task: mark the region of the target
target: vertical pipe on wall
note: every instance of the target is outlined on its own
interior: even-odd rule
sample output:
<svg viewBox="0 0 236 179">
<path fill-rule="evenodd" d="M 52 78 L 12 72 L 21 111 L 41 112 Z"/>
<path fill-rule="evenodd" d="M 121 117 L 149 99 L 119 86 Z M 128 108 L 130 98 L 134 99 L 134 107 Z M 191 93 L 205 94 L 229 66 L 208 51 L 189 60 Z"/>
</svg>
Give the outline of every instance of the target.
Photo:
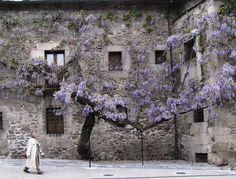
<svg viewBox="0 0 236 179">
<path fill-rule="evenodd" d="M 175 159 L 178 160 L 179 158 L 179 154 L 178 139 L 178 130 L 177 121 L 177 117 L 178 116 L 174 115 L 174 134 L 175 150 Z M 170 36 L 172 35 L 171 30 L 170 16 L 170 12 L 172 7 L 172 2 L 173 4 L 172 0 L 169 1 L 169 2 L 167 14 L 168 30 L 168 35 Z M 173 53 L 172 55 L 173 50 L 171 46 L 169 48 L 170 59 L 171 67 L 172 70 L 174 64 L 173 63 Z M 172 77 L 174 76 L 173 72 L 171 72 Z M 176 89 L 173 89 L 173 93 L 175 90 Z"/>
<path fill-rule="evenodd" d="M 89 136 L 89 168 L 91 168 L 91 136 Z"/>
<path fill-rule="evenodd" d="M 144 156 L 143 151 L 144 153 L 143 146 L 143 131 L 141 131 L 141 152 L 142 164 L 143 167 L 144 163 Z"/>
</svg>

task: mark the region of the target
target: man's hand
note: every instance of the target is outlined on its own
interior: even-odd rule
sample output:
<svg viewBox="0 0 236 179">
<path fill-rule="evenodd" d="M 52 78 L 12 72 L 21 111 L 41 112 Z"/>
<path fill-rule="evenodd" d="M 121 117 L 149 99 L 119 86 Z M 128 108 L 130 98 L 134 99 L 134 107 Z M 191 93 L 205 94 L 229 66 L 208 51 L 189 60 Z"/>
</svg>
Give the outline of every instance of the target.
<svg viewBox="0 0 236 179">
<path fill-rule="evenodd" d="M 43 159 L 44 157 L 44 153 L 42 151 L 41 156 Z"/>
</svg>

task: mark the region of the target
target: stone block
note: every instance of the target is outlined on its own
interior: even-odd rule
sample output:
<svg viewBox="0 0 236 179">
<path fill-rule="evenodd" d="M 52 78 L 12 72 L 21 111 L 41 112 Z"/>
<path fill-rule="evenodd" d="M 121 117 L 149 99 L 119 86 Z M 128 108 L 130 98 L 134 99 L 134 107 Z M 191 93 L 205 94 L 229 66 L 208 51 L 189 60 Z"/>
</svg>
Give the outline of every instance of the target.
<svg viewBox="0 0 236 179">
<path fill-rule="evenodd" d="M 234 129 L 231 129 L 231 134 L 236 134 L 236 128 L 232 128 Z"/>
<path fill-rule="evenodd" d="M 202 135 L 198 134 L 200 135 L 195 135 L 193 138 L 193 145 L 208 145 L 209 141 L 210 143 L 210 139 L 209 135 L 205 134 L 200 134 Z"/>
<path fill-rule="evenodd" d="M 213 135 L 217 135 L 218 134 L 223 135 L 230 134 L 231 133 L 231 129 L 227 127 L 210 127 L 212 128 L 208 128 L 209 134 Z"/>
<path fill-rule="evenodd" d="M 226 158 L 224 153 L 220 152 L 221 153 L 208 153 L 208 163 L 213 164 L 219 166 L 223 166 L 228 164 L 228 162 Z"/>
<path fill-rule="evenodd" d="M 212 127 L 220 127 L 218 128 L 224 127 L 228 127 L 227 124 L 226 120 L 227 121 L 226 119 L 218 119 L 214 120 L 210 119 L 209 121 L 210 121 Z M 222 118 L 221 116 L 220 118 Z"/>
<path fill-rule="evenodd" d="M 229 135 L 229 142 L 232 146 L 232 144 L 235 145 L 236 145 L 236 134 L 233 134 Z"/>
<path fill-rule="evenodd" d="M 202 122 L 198 123 L 194 123 L 191 125 L 190 132 L 191 135 L 198 134 L 206 134 L 207 132 L 208 123 L 206 122 Z"/>
<path fill-rule="evenodd" d="M 218 143 L 222 143 L 222 142 L 226 143 L 230 141 L 230 136 L 227 134 L 225 134 L 219 135 L 218 134 L 214 136 L 215 138 L 215 142 Z"/>
<path fill-rule="evenodd" d="M 0 140 L 0 148 L 1 150 L 7 148 L 7 139 L 3 139 L 5 140 Z"/>
<path fill-rule="evenodd" d="M 227 119 L 227 126 L 230 128 L 236 128 L 236 121 L 235 117 L 233 118 L 231 118 Z"/>
<path fill-rule="evenodd" d="M 214 153 L 227 151 L 228 149 L 228 143 L 216 143 L 212 145 L 211 151 Z"/>
<path fill-rule="evenodd" d="M 194 153 L 208 153 L 209 151 L 209 145 L 194 145 L 193 149 Z"/>
</svg>

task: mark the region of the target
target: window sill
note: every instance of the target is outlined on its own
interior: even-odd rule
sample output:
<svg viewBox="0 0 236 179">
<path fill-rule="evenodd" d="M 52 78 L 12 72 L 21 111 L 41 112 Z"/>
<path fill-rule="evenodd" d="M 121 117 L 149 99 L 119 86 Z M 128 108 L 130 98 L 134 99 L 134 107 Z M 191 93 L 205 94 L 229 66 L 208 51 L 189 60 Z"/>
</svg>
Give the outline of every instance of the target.
<svg viewBox="0 0 236 179">
<path fill-rule="evenodd" d="M 50 136 L 48 137 L 60 137 L 65 134 L 46 134 Z"/>
</svg>

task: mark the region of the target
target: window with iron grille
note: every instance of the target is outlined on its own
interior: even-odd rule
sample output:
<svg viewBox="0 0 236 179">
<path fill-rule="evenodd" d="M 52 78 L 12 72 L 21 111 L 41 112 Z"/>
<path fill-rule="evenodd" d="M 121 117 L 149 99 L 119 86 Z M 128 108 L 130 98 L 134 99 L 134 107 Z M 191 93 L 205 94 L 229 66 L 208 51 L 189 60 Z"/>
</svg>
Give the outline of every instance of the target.
<svg viewBox="0 0 236 179">
<path fill-rule="evenodd" d="M 204 122 L 204 110 L 202 109 L 196 109 L 198 110 L 194 110 L 193 114 L 194 116 L 193 115 L 194 119 L 194 122 Z"/>
<path fill-rule="evenodd" d="M 208 154 L 206 153 L 195 153 L 196 162 L 207 163 L 208 161 Z"/>
<path fill-rule="evenodd" d="M 3 129 L 3 115 L 1 111 L 0 114 L 0 129 Z"/>
<path fill-rule="evenodd" d="M 122 63 L 122 52 L 109 52 L 108 57 L 109 71 L 121 71 L 123 70 Z"/>
<path fill-rule="evenodd" d="M 46 50 L 45 53 L 45 59 L 47 60 L 47 64 L 49 65 L 53 64 L 57 64 L 59 66 L 64 66 L 65 64 L 65 51 L 63 50 Z"/>
<path fill-rule="evenodd" d="M 196 53 L 194 49 L 195 39 L 195 38 L 192 39 L 184 43 L 184 49 L 185 61 L 188 61 L 194 58 L 196 58 Z"/>
<path fill-rule="evenodd" d="M 46 111 L 46 130 L 47 134 L 64 134 L 64 120 L 62 115 L 57 115 L 56 113 L 61 109 L 59 108 L 47 108 Z"/>
<path fill-rule="evenodd" d="M 162 50 L 156 50 L 155 53 L 155 64 L 160 64 L 166 61 L 166 51 Z"/>
</svg>

